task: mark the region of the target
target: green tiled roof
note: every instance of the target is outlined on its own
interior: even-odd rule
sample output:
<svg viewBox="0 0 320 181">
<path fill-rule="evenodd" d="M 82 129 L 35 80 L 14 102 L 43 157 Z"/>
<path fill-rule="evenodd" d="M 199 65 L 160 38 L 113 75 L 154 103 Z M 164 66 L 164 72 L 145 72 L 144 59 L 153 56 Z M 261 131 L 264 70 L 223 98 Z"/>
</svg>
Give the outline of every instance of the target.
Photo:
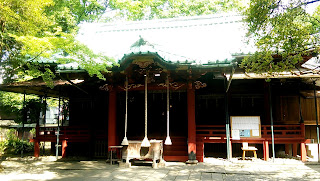
<svg viewBox="0 0 320 181">
<path fill-rule="evenodd" d="M 58 65 L 57 68 L 57 72 L 59 73 L 76 72 L 85 72 L 85 70 L 80 67 L 78 63 L 74 62 L 75 63 L 62 64 Z"/>
<path fill-rule="evenodd" d="M 214 60 L 210 61 L 210 60 L 205 63 L 198 63 L 197 60 L 193 59 L 189 59 L 186 57 L 167 52 L 158 49 L 156 45 L 154 45 L 140 36 L 140 38 L 134 43 L 132 45 L 130 49 L 128 54 L 124 54 L 122 58 L 122 59 L 119 60 L 120 65 L 124 60 L 133 56 L 144 55 L 155 55 L 157 56 L 163 61 L 170 64 L 187 64 L 200 67 L 202 66 L 205 67 L 209 66 L 214 67 L 221 67 L 230 66 L 233 64 L 234 58 L 230 57 L 232 58 L 221 60 Z"/>
<path fill-rule="evenodd" d="M 220 14 L 218 15 L 211 15 L 166 19 L 128 22 L 104 23 L 94 23 L 82 25 L 79 36 L 79 40 L 85 43 L 95 51 L 114 58 L 120 62 L 131 55 L 145 54 L 149 52 L 156 53 L 165 61 L 169 63 L 179 63 L 186 62 L 195 65 L 207 66 L 207 65 L 231 63 L 236 58 L 232 56 L 235 53 L 244 52 L 245 54 L 250 51 L 254 52 L 252 46 L 248 45 L 244 42 L 245 30 L 242 21 L 242 16 L 235 14 Z M 142 40 L 138 37 L 142 37 Z"/>
<path fill-rule="evenodd" d="M 231 66 L 236 63 L 236 58 L 244 56 L 250 52 L 254 52 L 254 49 L 244 43 L 245 30 L 244 30 L 241 16 L 236 14 L 221 14 L 219 15 L 210 15 L 156 20 L 109 23 L 88 23 L 82 25 L 78 37 L 80 41 L 87 45 L 96 52 L 113 58 L 121 62 L 132 56 L 143 55 L 153 55 L 159 57 L 160 60 L 169 64 L 186 64 L 197 67 L 220 67 Z M 57 66 L 58 72 L 79 71 L 83 71 L 78 64 L 74 63 Z"/>
</svg>

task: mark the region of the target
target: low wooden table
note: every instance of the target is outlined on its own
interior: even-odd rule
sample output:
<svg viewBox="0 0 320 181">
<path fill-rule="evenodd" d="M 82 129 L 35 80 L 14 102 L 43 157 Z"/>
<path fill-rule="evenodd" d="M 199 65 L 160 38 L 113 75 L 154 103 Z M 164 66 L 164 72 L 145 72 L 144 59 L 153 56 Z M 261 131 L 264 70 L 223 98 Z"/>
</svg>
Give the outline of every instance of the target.
<svg viewBox="0 0 320 181">
<path fill-rule="evenodd" d="M 112 165 L 113 161 L 121 160 L 121 158 L 122 156 L 121 157 L 122 151 L 120 150 L 124 147 L 122 146 L 109 146 L 110 150 L 110 165 Z M 116 154 L 118 149 L 119 151 L 120 149 L 119 153 L 120 151 L 120 158 L 119 156 L 120 159 L 113 159 L 112 157 L 113 151 L 114 150 Z"/>
</svg>

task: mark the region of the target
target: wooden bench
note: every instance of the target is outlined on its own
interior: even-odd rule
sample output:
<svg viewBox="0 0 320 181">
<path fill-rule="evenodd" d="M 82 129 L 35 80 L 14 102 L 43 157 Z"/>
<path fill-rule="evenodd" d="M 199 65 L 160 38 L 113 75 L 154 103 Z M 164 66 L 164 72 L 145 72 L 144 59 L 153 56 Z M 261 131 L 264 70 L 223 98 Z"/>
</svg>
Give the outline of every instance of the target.
<svg viewBox="0 0 320 181">
<path fill-rule="evenodd" d="M 254 158 L 257 159 L 256 149 L 257 151 L 258 149 L 252 146 L 248 146 L 248 143 L 247 142 L 243 142 L 242 144 L 242 148 L 241 149 L 243 150 L 243 154 L 242 159 L 245 160 L 245 155 L 246 151 L 252 151 L 254 155 Z"/>
<path fill-rule="evenodd" d="M 137 141 L 129 140 L 129 145 L 127 146 L 123 146 L 122 153 L 122 160 L 126 160 L 126 164 L 129 168 L 131 165 L 129 161 L 133 159 L 142 160 L 148 160 L 148 159 L 152 160 L 153 164 L 152 165 L 153 169 L 158 167 L 158 163 L 163 163 L 163 141 L 161 140 L 150 140 L 151 147 L 141 147 L 141 145 L 142 141 Z"/>
</svg>

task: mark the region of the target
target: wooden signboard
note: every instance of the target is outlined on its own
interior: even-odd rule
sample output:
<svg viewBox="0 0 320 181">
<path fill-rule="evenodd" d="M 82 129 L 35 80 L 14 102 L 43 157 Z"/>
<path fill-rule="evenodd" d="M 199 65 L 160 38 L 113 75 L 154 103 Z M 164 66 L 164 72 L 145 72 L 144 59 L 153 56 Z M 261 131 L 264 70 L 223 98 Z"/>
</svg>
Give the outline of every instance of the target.
<svg viewBox="0 0 320 181">
<path fill-rule="evenodd" d="M 231 129 L 231 133 L 232 139 L 249 138 L 261 138 L 261 127 L 260 116 L 232 116 L 230 117 Z"/>
</svg>

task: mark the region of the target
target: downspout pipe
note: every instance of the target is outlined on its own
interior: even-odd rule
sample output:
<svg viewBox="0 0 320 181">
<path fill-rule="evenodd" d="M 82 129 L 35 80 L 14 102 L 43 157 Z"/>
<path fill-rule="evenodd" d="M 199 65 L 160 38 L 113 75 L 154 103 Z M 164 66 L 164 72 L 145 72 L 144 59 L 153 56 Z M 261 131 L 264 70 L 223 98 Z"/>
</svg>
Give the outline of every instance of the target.
<svg viewBox="0 0 320 181">
<path fill-rule="evenodd" d="M 228 104 L 229 102 L 228 97 L 228 93 L 231 83 L 233 75 L 235 71 L 235 67 L 232 67 L 232 70 L 229 79 L 226 76 L 225 81 L 225 106 L 226 124 L 226 131 L 227 153 L 227 159 L 230 160 L 231 160 L 232 155 L 231 153 L 231 149 L 230 144 L 231 146 L 230 135 L 230 122 L 229 109 L 228 111 L 229 106 Z"/>
<path fill-rule="evenodd" d="M 24 91 L 23 102 L 23 112 L 22 127 L 22 146 L 21 153 L 21 157 L 22 159 L 24 155 L 23 150 L 24 152 L 24 131 L 25 133 L 24 125 L 26 121 L 27 116 L 26 113 L 26 91 Z"/>
<path fill-rule="evenodd" d="M 314 98 L 315 108 L 316 124 L 317 139 L 317 143 L 318 157 L 318 162 L 320 162 L 320 152 L 319 148 L 320 150 L 319 145 L 319 131 L 318 116 L 318 109 L 317 100 L 316 89 L 316 85 L 315 81 L 313 81 L 314 93 Z"/>
<path fill-rule="evenodd" d="M 59 95 L 58 102 L 59 100 L 58 110 L 57 125 L 57 131 L 56 135 L 57 133 L 56 137 L 57 135 L 56 139 L 57 137 L 56 146 L 56 160 L 58 160 L 59 150 L 59 139 L 60 129 L 60 125 L 59 121 L 60 123 L 61 108 L 61 88 L 59 88 Z"/>
<path fill-rule="evenodd" d="M 272 160 L 274 163 L 275 155 L 275 151 L 274 136 L 274 132 L 273 119 L 272 104 L 272 96 L 271 87 L 271 83 L 269 83 L 269 103 L 270 115 L 271 129 L 272 145 Z"/>
</svg>

